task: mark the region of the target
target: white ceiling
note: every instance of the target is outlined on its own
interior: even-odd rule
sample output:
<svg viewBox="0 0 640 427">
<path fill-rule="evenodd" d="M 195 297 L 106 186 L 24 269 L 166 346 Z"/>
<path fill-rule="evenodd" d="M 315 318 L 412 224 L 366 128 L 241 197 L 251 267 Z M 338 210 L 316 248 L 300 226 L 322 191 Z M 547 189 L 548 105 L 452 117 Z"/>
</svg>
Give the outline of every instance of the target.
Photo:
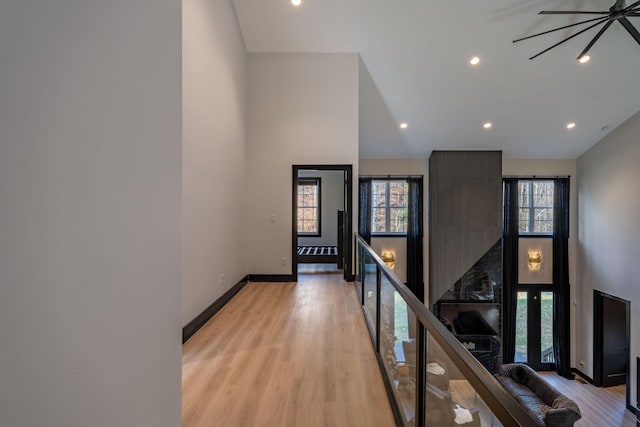
<svg viewBox="0 0 640 427">
<path fill-rule="evenodd" d="M 380 105 L 367 108 L 372 115 L 384 110 L 389 120 L 373 120 L 361 129 L 360 158 L 396 158 L 427 157 L 432 150 L 483 149 L 502 150 L 508 158 L 576 158 L 609 132 L 640 110 L 640 85 L 636 83 L 640 68 L 640 47 L 618 23 L 613 24 L 590 51 L 592 60 L 585 66 L 575 60 L 600 27 L 594 28 L 533 60 L 529 57 L 579 30 L 582 26 L 560 31 L 517 44 L 511 42 L 517 38 L 587 19 L 594 15 L 538 15 L 539 10 L 608 10 L 614 0 L 458 0 L 303 0 L 300 7 L 291 6 L 290 0 L 233 0 L 247 52 L 358 52 L 370 74 L 369 93 L 360 95 Z M 468 61 L 474 54 L 481 58 L 480 64 L 473 68 Z M 481 125 L 490 120 L 494 127 L 487 131 Z M 410 126 L 403 131 L 397 127 L 404 120 Z M 572 121 L 577 124 L 570 132 L 564 127 Z M 640 28 L 640 18 L 629 18 L 633 24 Z"/>
</svg>

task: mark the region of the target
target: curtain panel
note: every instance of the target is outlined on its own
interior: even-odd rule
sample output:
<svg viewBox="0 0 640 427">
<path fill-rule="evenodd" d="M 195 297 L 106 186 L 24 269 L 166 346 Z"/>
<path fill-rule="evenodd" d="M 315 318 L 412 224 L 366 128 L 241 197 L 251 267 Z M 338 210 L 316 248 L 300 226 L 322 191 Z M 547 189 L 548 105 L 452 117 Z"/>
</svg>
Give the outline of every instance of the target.
<svg viewBox="0 0 640 427">
<path fill-rule="evenodd" d="M 518 275 L 519 234 L 518 217 L 518 179 L 507 178 L 503 180 L 503 193 L 504 197 L 503 210 L 503 363 L 513 363 L 515 354 L 516 314 Z"/>
<path fill-rule="evenodd" d="M 553 279 L 554 289 L 553 312 L 553 340 L 556 369 L 559 375 L 568 378 L 573 378 L 570 367 L 570 294 L 568 249 L 569 227 L 569 178 L 555 178 L 554 183 L 554 222 L 553 245 Z"/>
<path fill-rule="evenodd" d="M 371 221 L 372 217 L 371 200 L 371 194 L 372 182 L 371 178 L 361 178 L 359 180 L 359 194 L 358 231 L 359 235 L 369 244 L 371 243 Z"/>
<path fill-rule="evenodd" d="M 416 296 L 419 300 L 424 302 L 424 285 L 423 260 L 423 177 L 412 177 L 407 179 L 408 183 L 408 202 L 407 235 L 406 239 L 407 249 L 407 286 Z"/>
</svg>

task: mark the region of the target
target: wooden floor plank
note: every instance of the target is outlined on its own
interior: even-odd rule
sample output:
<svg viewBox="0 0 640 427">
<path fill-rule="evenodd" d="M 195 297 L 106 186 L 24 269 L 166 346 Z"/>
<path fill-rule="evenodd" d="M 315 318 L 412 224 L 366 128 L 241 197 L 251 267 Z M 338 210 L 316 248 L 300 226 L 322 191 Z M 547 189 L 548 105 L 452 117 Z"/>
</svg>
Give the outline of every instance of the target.
<svg viewBox="0 0 640 427">
<path fill-rule="evenodd" d="M 575 423 L 575 427 L 636 427 L 635 415 L 626 409 L 626 386 L 606 387 L 608 388 L 596 387 L 579 377 L 574 380 L 565 379 L 552 372 L 539 372 L 546 380 L 561 392 L 577 402 L 583 418 Z"/>
<path fill-rule="evenodd" d="M 343 281 L 340 275 L 300 275 L 298 283 L 249 283 L 217 314 L 183 346 L 183 383 L 182 422 L 185 427 L 221 425 L 238 426 L 395 426 L 394 421 L 375 356 L 353 285 Z"/>
</svg>

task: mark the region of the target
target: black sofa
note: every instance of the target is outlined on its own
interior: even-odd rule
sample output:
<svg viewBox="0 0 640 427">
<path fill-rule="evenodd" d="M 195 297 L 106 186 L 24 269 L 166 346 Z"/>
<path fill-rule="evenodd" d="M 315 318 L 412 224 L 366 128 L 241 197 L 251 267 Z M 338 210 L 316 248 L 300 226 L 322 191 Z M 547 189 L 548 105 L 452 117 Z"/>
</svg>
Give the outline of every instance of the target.
<svg viewBox="0 0 640 427">
<path fill-rule="evenodd" d="M 575 422 L 581 418 L 580 410 L 574 401 L 563 395 L 559 391 L 549 384 L 529 366 L 522 364 L 514 363 L 501 365 L 499 372 L 495 376 L 498 380 L 533 417 L 539 426 L 552 426 L 556 427 L 573 426 Z"/>
</svg>

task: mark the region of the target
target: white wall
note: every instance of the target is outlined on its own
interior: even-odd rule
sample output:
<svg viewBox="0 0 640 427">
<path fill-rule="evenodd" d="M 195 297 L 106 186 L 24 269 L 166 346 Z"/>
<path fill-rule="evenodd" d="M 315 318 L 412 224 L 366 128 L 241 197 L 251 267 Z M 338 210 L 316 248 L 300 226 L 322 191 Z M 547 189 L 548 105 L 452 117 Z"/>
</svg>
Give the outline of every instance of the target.
<svg viewBox="0 0 640 427">
<path fill-rule="evenodd" d="M 579 237 L 579 266 L 578 277 L 581 284 L 579 303 L 578 358 L 585 361 L 585 373 L 593 376 L 593 293 L 594 289 L 631 301 L 631 370 L 632 385 L 631 402 L 635 404 L 635 357 L 640 356 L 640 337 L 635 329 L 640 321 L 640 287 L 638 283 L 640 276 L 640 195 L 638 189 L 640 178 L 640 145 L 637 138 L 640 133 L 640 113 L 634 116 L 594 146 L 578 159 Z"/>
<path fill-rule="evenodd" d="M 352 164 L 355 178 L 358 173 L 358 54 L 274 54 L 250 53 L 248 57 L 247 81 L 248 103 L 248 233 L 251 243 L 248 248 L 249 264 L 248 270 L 252 274 L 291 274 L 292 211 L 292 164 Z M 357 224 L 357 191 L 354 190 L 353 203 L 354 207 L 353 220 Z M 353 187 L 357 190 L 357 179 Z"/>
<path fill-rule="evenodd" d="M 574 304 L 580 292 L 581 284 L 577 277 L 576 269 L 577 265 L 578 207 L 577 203 L 578 197 L 576 174 L 576 159 L 511 159 L 503 158 L 503 176 L 539 177 L 570 176 L 570 198 L 569 202 L 570 216 L 570 234 L 568 243 L 569 255 L 569 275 L 571 307 L 571 333 L 570 337 L 571 345 L 570 366 L 581 369 L 578 362 L 580 359 L 576 353 L 576 345 L 578 333 L 576 328 L 580 327 L 580 321 L 576 318 L 582 309 Z"/>
<path fill-rule="evenodd" d="M 519 245 L 518 260 L 518 284 L 553 284 L 553 239 L 551 236 L 547 237 L 525 237 L 521 236 L 518 240 Z M 529 267 L 529 251 L 539 251 L 541 263 L 538 270 L 531 270 Z"/>
<path fill-rule="evenodd" d="M 393 159 L 398 157 L 398 152 L 407 153 L 412 151 L 405 137 L 406 132 L 399 128 L 400 120 L 393 117 L 377 86 L 362 59 L 359 60 L 359 135 L 360 139 L 359 154 L 360 158 L 383 158 Z M 416 156 L 421 155 L 416 152 Z"/>
<path fill-rule="evenodd" d="M 298 237 L 298 245 L 319 245 L 328 246 L 337 245 L 338 240 L 337 231 L 338 220 L 337 219 L 337 210 L 344 210 L 344 186 L 343 171 L 330 171 L 299 171 L 299 177 L 315 177 L 321 179 L 321 195 L 320 199 L 321 209 L 321 236 L 307 237 Z"/>
<path fill-rule="evenodd" d="M 393 251 L 395 258 L 394 266 L 392 269 L 395 274 L 402 282 L 406 283 L 407 279 L 407 250 L 406 237 L 378 237 L 372 236 L 371 241 L 371 247 L 377 254 L 381 255 L 385 251 Z"/>
<path fill-rule="evenodd" d="M 360 159 L 359 164 L 360 175 L 365 176 L 390 175 L 424 175 L 423 188 L 423 215 L 424 219 L 423 230 L 423 246 L 425 298 L 428 298 L 429 275 L 428 214 L 428 191 L 429 187 L 428 174 L 428 159 Z M 394 271 L 400 280 L 406 281 L 406 238 L 390 237 L 372 237 L 371 246 L 380 255 L 382 250 L 393 250 L 396 255 L 396 259 Z"/>
<path fill-rule="evenodd" d="M 247 274 L 247 245 L 246 222 L 247 200 L 245 114 L 245 82 L 246 54 L 231 0 L 183 0 L 183 205 L 183 261 L 182 324 L 188 323 Z"/>
<path fill-rule="evenodd" d="M 181 335 L 180 312 L 181 252 L 181 4 L 173 0 L 144 1 L 138 0 L 111 0 L 103 3 L 80 0 L 39 1 L 3 0 L 0 4 L 0 255 L 0 425 L 13 427 L 154 426 L 174 427 L 180 424 L 180 393 Z"/>
</svg>

